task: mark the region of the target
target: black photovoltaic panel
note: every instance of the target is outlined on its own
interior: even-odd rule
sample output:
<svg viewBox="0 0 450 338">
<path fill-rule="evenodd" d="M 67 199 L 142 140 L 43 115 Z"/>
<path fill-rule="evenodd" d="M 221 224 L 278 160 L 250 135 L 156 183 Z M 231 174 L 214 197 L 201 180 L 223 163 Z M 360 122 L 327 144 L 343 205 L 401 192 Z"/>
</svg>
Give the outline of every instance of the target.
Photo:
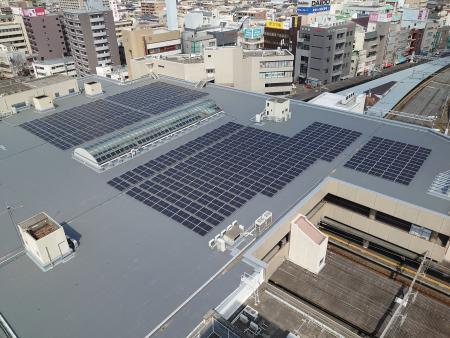
<svg viewBox="0 0 450 338">
<path fill-rule="evenodd" d="M 182 105 L 198 99 L 207 95 L 206 93 L 201 92 L 182 87 L 161 82 L 156 82 L 151 84 L 124 92 L 105 98 L 110 101 L 126 105 L 132 108 L 141 110 L 151 114 L 158 114 L 175 108 Z"/>
<path fill-rule="evenodd" d="M 285 136 L 230 122 L 186 144 L 119 176 L 108 182 L 111 185 L 198 233 L 204 235 L 259 193 L 271 197 L 317 160 L 331 161 L 358 137 L 360 133 L 346 129 L 315 122 L 291 138 Z"/>
<path fill-rule="evenodd" d="M 381 177 L 385 179 L 406 185 L 410 183 L 419 169 L 430 153 L 430 149 L 378 137 L 374 137 L 362 147 L 345 165 L 346 167 L 375 176 Z"/>
<path fill-rule="evenodd" d="M 63 150 L 71 148 L 147 118 L 152 115 L 162 113 L 203 97 L 208 94 L 161 82 L 156 82 L 151 84 L 124 92 L 93 102 L 60 112 L 22 124 L 23 128 Z"/>
<path fill-rule="evenodd" d="M 109 133 L 149 117 L 147 114 L 131 110 L 107 101 L 99 100 L 87 104 L 53 114 L 45 117 L 21 124 L 21 127 L 61 149 L 65 150 Z"/>
</svg>

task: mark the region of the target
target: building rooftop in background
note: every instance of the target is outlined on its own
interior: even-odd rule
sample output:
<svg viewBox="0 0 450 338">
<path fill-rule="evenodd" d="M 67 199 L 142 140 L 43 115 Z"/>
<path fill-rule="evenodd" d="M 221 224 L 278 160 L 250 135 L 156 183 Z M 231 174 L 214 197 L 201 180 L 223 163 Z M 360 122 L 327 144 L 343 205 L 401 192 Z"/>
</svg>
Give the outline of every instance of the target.
<svg viewBox="0 0 450 338">
<path fill-rule="evenodd" d="M 216 307 L 238 287 L 242 277 L 264 267 L 264 258 L 272 248 L 287 242 L 284 232 L 282 238 L 268 237 L 286 231 L 284 221 L 300 206 L 313 203 L 312 194 L 330 191 L 384 207 L 397 217 L 417 216 L 415 222 L 430 224 L 423 232 L 429 236 L 427 241 L 399 228 L 404 223 L 388 228 L 406 242 L 408 251 L 430 246 L 435 261 L 444 260 L 448 247 L 441 245 L 450 234 L 449 200 L 427 193 L 433 178 L 450 167 L 448 139 L 427 129 L 372 117 L 362 116 L 292 100 L 289 109 L 292 115 L 290 121 L 255 123 L 255 115 L 264 110 L 268 96 L 212 84 L 200 89 L 189 83 L 168 78 L 158 79 L 144 78 L 125 85 L 95 75 L 77 81 L 82 88 L 89 81 L 96 95 L 72 95 L 59 99 L 53 110 L 39 113 L 34 109 L 27 109 L 0 122 L 0 199 L 13 207 L 13 219 L 18 223 L 43 210 L 64 228 L 66 234 L 80 241 L 79 253 L 68 262 L 57 266 L 50 273 L 39 270 L 26 255 L 20 254 L 20 243 L 8 213 L 0 211 L 0 258 L 14 251 L 15 257 L 0 266 L 0 311 L 20 337 L 69 337 L 99 337 L 181 337 L 187 335 L 209 309 Z M 264 254 L 237 249 L 220 253 L 210 250 L 209 243 L 235 220 L 248 228 L 268 209 L 273 217 L 273 226 L 252 245 L 248 242 L 250 250 L 263 250 L 259 245 L 264 241 Z M 384 178 L 363 151 L 387 144 L 403 151 L 410 164 L 405 170 L 404 163 L 393 163 Z M 86 161 L 73 159 L 75 148 L 88 149 L 88 144 L 95 144 L 95 156 L 111 165 L 96 173 Z M 154 121 L 170 127 L 155 132 L 149 128 Z M 245 260 L 240 259 L 243 252 L 254 255 Z M 427 222 L 421 213 L 426 213 L 433 222 Z M 316 325 L 311 325 L 312 332 L 318 332 Z"/>
</svg>

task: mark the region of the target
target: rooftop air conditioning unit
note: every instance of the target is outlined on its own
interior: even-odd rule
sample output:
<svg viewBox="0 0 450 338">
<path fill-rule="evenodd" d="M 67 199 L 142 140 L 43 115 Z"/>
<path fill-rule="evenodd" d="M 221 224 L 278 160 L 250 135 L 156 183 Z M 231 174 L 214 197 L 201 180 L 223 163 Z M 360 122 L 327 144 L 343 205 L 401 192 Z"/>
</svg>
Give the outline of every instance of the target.
<svg viewBox="0 0 450 338">
<path fill-rule="evenodd" d="M 253 319 L 251 320 L 255 320 L 257 319 L 259 314 L 258 311 L 251 307 L 252 306 L 247 305 L 244 309 L 243 312 L 248 316 L 246 317 Z"/>
</svg>

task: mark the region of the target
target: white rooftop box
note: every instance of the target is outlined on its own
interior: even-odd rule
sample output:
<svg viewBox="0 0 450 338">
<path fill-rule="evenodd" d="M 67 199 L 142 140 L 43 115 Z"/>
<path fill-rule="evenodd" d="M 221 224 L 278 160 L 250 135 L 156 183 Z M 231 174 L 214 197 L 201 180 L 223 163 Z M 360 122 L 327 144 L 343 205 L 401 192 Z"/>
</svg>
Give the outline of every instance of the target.
<svg viewBox="0 0 450 338">
<path fill-rule="evenodd" d="M 53 100 L 50 96 L 44 95 L 40 95 L 33 98 L 33 104 L 36 110 L 39 111 L 46 111 L 54 108 L 54 105 Z"/>
<path fill-rule="evenodd" d="M 287 121 L 291 118 L 290 106 L 290 102 L 288 99 L 280 98 L 271 98 L 266 100 L 265 110 L 263 112 L 256 115 L 256 122 L 260 122 L 266 120 L 278 122 L 282 122 Z"/>
<path fill-rule="evenodd" d="M 90 82 L 88 82 L 84 83 L 84 87 L 85 93 L 87 96 L 93 96 L 100 95 L 103 93 L 102 88 L 102 86 L 100 82 L 92 81 Z"/>
<path fill-rule="evenodd" d="M 327 250 L 328 238 L 308 220 L 306 216 L 299 214 L 291 223 L 291 228 L 289 254 L 288 256 L 289 260 L 303 268 L 317 275 L 325 265 L 325 258 Z"/>
<path fill-rule="evenodd" d="M 18 228 L 28 255 L 39 267 L 45 271 L 57 264 L 64 261 L 71 256 L 73 252 L 68 243 L 64 230 L 62 226 L 45 213 L 42 212 L 18 224 Z"/>
</svg>

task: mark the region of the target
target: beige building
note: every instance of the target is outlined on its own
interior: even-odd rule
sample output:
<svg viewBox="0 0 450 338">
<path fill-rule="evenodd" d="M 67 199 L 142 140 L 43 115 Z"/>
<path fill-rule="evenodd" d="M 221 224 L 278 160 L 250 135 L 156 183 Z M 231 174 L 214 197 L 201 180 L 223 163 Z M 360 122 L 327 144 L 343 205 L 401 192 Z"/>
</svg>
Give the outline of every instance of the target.
<svg viewBox="0 0 450 338">
<path fill-rule="evenodd" d="M 16 15 L 12 16 L 5 16 L 0 19 L 0 44 L 7 44 L 12 46 L 19 51 L 23 51 L 27 54 L 31 54 L 31 48 L 26 31 L 24 23 L 22 16 Z"/>
<path fill-rule="evenodd" d="M 152 15 L 162 17 L 165 13 L 165 1 L 163 0 L 144 0 L 142 1 L 141 2 L 141 11 L 142 15 Z"/>
<path fill-rule="evenodd" d="M 79 87 L 76 79 L 63 75 L 57 75 L 26 82 L 20 82 L 6 81 L 0 84 L 0 118 L 2 118 L 16 113 L 21 110 L 29 108 L 33 106 L 33 98 L 41 96 L 47 96 L 53 99 L 75 94 L 79 93 Z"/>
<path fill-rule="evenodd" d="M 170 31 L 160 28 L 156 29 L 149 26 L 140 26 L 136 27 L 123 29 L 122 34 L 122 42 L 124 47 L 127 64 L 130 64 L 130 60 L 134 58 L 141 58 L 148 55 L 154 57 L 168 56 L 181 53 L 181 40 L 179 31 Z"/>
<path fill-rule="evenodd" d="M 152 73 L 173 77 L 193 82 L 204 80 L 245 90 L 273 95 L 287 95 L 291 92 L 293 77 L 293 61 L 294 57 L 288 50 L 268 50 L 250 51 L 244 50 L 240 47 L 216 47 L 214 48 L 205 48 L 203 57 L 199 56 L 181 55 L 177 57 L 171 57 L 154 60 L 143 58 L 134 61 L 129 67 L 130 78 L 137 78 Z"/>
<path fill-rule="evenodd" d="M 133 20 L 127 19 L 125 20 L 115 21 L 115 28 L 116 36 L 118 43 L 119 47 L 122 43 L 123 30 L 129 27 L 132 27 L 133 25 Z"/>
</svg>

